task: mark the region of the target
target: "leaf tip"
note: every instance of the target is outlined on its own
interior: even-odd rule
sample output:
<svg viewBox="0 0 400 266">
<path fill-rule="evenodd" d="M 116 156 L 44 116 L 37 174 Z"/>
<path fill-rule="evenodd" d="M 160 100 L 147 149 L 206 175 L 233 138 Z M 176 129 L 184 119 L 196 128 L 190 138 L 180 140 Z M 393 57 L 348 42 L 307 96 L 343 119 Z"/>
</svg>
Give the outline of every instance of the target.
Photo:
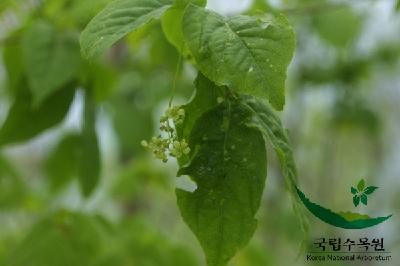
<svg viewBox="0 0 400 266">
<path fill-rule="evenodd" d="M 362 179 L 358 182 L 357 187 L 358 191 L 363 191 L 365 187 L 365 181 L 366 180 Z"/>
</svg>

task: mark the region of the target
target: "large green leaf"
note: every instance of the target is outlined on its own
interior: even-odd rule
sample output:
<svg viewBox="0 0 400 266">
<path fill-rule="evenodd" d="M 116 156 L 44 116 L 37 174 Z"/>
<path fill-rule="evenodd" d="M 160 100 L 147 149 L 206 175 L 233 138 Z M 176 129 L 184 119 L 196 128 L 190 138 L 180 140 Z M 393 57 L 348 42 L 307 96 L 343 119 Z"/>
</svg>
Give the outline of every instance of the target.
<svg viewBox="0 0 400 266">
<path fill-rule="evenodd" d="M 130 32 L 135 30 L 149 22 L 152 19 L 159 19 L 165 11 L 172 5 L 172 0 L 116 0 L 108 5 L 94 18 L 90 22 L 82 33 L 81 38 L 81 51 L 84 57 L 89 58 L 100 54 L 120 39 Z"/>
<path fill-rule="evenodd" d="M 39 105 L 55 91 L 61 89 L 69 82 L 74 79 L 79 70 L 81 61 L 79 49 L 79 43 L 77 37 L 66 33 L 61 34 L 49 23 L 42 21 L 35 21 L 28 29 L 24 36 L 22 44 L 23 58 L 30 86 L 33 96 L 33 105 Z"/>
<path fill-rule="evenodd" d="M 276 109 L 281 110 L 285 101 L 284 92 L 287 68 L 292 58 L 295 46 L 295 41 L 292 29 L 285 17 L 281 15 L 274 16 L 270 14 L 261 17 L 239 16 L 226 18 L 216 13 L 194 5 L 189 5 L 186 9 L 183 19 L 183 30 L 185 41 L 203 74 L 218 85 L 226 85 L 238 92 L 259 97 L 266 97 Z"/>
<path fill-rule="evenodd" d="M 282 125 L 280 120 L 266 104 L 259 100 L 249 97 L 244 97 L 242 100 L 244 105 L 249 108 L 253 114 L 252 120 L 248 124 L 257 128 L 268 138 L 280 161 L 282 173 L 285 179 L 285 182 L 291 196 L 293 208 L 299 220 L 301 228 L 304 233 L 307 233 L 308 229 L 308 223 L 303 211 L 301 201 L 297 195 L 297 191 L 296 189 L 298 176 L 293 154 L 286 131 Z"/>
<path fill-rule="evenodd" d="M 226 265 L 239 249 L 246 245 L 254 233 L 258 222 L 254 217 L 259 207 L 266 179 L 266 154 L 265 145 L 262 135 L 258 130 L 248 127 L 245 123 L 251 114 L 248 110 L 237 102 L 226 101 L 207 112 L 197 120 L 192 131 L 189 142 L 192 151 L 190 164 L 180 169 L 178 175 L 189 175 L 197 184 L 197 189 L 192 193 L 178 189 L 176 191 L 179 207 L 184 220 L 197 237 L 206 255 L 209 266 L 219 266 Z"/>
<path fill-rule="evenodd" d="M 26 141 L 38 135 L 47 129 L 56 125 L 62 121 L 68 111 L 74 95 L 75 89 L 66 87 L 63 89 L 56 92 L 43 102 L 40 107 L 34 108 L 32 105 L 32 96 L 30 92 L 26 90 L 18 90 L 19 92 L 9 111 L 6 119 L 0 129 L 0 146 L 10 144 Z M 21 86 L 25 86 L 24 82 Z"/>
<path fill-rule="evenodd" d="M 98 140 L 95 127 L 96 121 L 96 108 L 91 91 L 87 90 L 85 96 L 84 118 L 81 139 L 81 146 L 79 178 L 80 183 L 82 191 L 85 196 L 89 196 L 95 188 L 99 181 L 100 177 L 100 152 Z"/>
</svg>

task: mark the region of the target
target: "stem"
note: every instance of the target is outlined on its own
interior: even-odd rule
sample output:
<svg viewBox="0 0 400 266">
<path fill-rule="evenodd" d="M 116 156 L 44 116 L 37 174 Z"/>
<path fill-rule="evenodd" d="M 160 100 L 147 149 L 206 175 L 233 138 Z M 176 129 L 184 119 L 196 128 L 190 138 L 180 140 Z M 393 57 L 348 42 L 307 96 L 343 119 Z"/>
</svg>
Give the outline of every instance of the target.
<svg viewBox="0 0 400 266">
<path fill-rule="evenodd" d="M 174 97 L 176 89 L 176 85 L 178 77 L 181 67 L 183 59 L 182 52 L 183 54 L 183 45 L 179 54 L 178 64 L 176 68 L 176 69 L 172 86 L 171 95 L 169 102 L 169 108 L 170 106 L 171 108 Z"/>
</svg>

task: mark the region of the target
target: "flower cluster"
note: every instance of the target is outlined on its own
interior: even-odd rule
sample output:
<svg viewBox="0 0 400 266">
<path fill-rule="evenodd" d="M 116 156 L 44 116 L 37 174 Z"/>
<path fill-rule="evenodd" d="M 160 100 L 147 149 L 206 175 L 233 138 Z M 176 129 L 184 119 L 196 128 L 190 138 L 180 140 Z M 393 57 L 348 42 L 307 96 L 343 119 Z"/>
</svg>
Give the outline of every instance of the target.
<svg viewBox="0 0 400 266">
<path fill-rule="evenodd" d="M 155 157 L 162 160 L 164 162 L 168 162 L 168 155 L 177 158 L 181 158 L 181 157 L 190 153 L 190 149 L 185 139 L 179 140 L 176 131 L 176 125 L 182 123 L 185 117 L 185 110 L 176 106 L 173 106 L 168 108 L 164 115 L 160 119 L 160 129 L 164 136 L 160 135 L 152 138 L 150 142 L 144 140 L 141 142 L 142 146 L 152 151 Z"/>
</svg>

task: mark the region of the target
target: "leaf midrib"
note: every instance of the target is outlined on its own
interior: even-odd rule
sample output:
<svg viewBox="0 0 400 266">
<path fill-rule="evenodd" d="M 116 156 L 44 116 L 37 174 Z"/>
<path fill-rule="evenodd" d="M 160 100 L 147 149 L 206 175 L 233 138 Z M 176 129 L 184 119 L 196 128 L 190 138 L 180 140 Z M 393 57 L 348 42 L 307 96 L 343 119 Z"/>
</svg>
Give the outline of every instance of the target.
<svg viewBox="0 0 400 266">
<path fill-rule="evenodd" d="M 233 30 L 229 23 L 230 23 L 231 18 L 230 20 L 226 20 L 222 17 L 218 15 L 216 17 L 221 23 L 222 21 L 223 26 L 225 25 L 228 30 L 233 33 L 233 34 L 239 41 L 239 42 L 248 52 L 257 69 L 256 74 L 258 79 L 262 80 L 263 84 L 263 85 L 267 83 L 266 81 L 260 73 L 262 72 L 262 67 L 261 67 L 256 59 L 256 57 L 253 53 L 250 48 L 244 40 L 242 40 L 242 39 L 237 32 Z M 268 88 L 267 88 L 268 90 L 270 89 Z"/>
</svg>

